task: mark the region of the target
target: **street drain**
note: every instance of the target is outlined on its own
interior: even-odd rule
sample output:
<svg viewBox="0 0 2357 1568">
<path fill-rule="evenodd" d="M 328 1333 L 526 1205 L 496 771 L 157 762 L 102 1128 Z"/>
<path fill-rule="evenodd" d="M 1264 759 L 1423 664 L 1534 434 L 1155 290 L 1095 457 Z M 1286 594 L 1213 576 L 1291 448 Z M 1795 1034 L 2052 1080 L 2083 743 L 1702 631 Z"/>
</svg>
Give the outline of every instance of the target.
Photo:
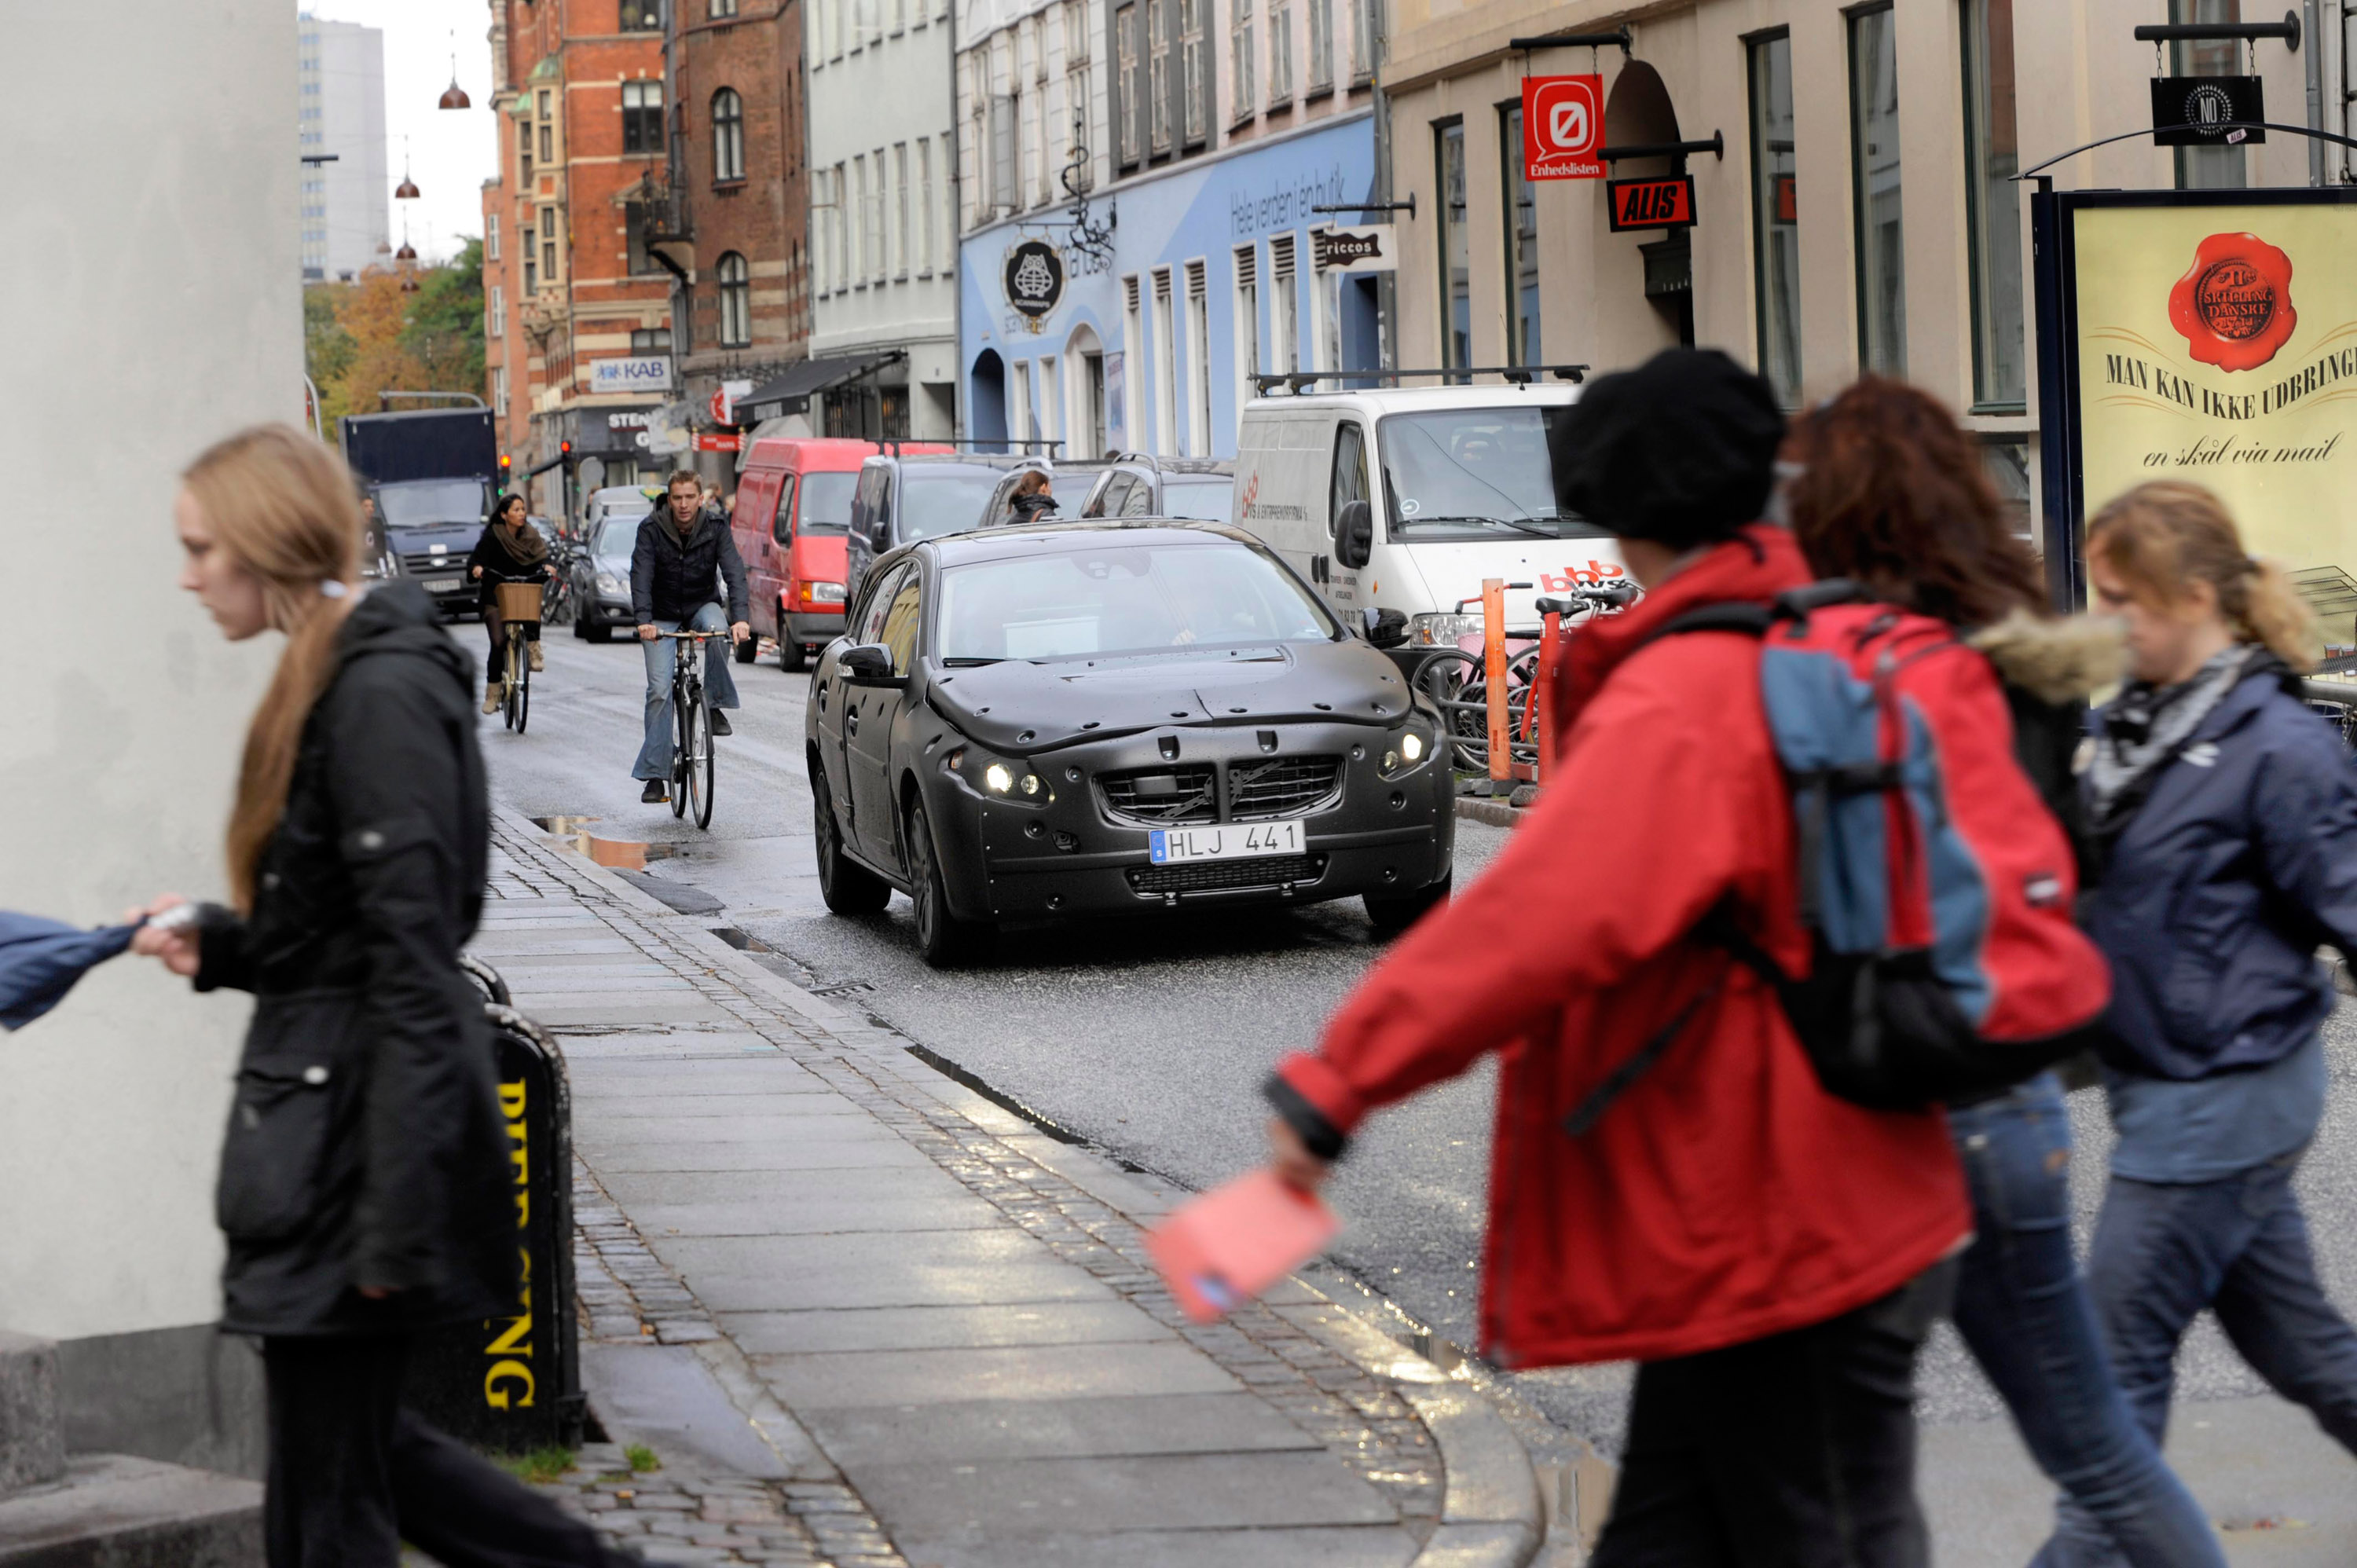
<svg viewBox="0 0 2357 1568">
<path fill-rule="evenodd" d="M 810 993 L 818 996 L 836 996 L 857 993 L 871 993 L 877 989 L 874 983 L 862 980 L 846 980 L 805 987 Z"/>
</svg>

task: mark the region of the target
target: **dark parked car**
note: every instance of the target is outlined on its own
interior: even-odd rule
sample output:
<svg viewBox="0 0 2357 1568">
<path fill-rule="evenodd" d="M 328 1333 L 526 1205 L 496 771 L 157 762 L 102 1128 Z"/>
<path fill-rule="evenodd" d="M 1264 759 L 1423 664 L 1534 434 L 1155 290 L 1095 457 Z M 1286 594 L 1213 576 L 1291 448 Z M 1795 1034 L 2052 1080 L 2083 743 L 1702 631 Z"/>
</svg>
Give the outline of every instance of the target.
<svg viewBox="0 0 2357 1568">
<path fill-rule="evenodd" d="M 597 643 L 609 640 L 615 628 L 635 626 L 630 581 L 631 560 L 640 524 L 647 513 L 617 508 L 605 510 L 602 520 L 591 524 L 580 549 L 573 553 L 568 565 L 574 587 L 574 635 Z"/>
<path fill-rule="evenodd" d="M 922 455 L 892 449 L 865 460 L 854 492 L 846 554 L 846 592 L 856 596 L 866 572 L 877 557 L 912 542 L 984 527 L 986 505 L 1002 480 L 1026 466 L 1039 466 L 1036 458 L 974 454 Z"/>
<path fill-rule="evenodd" d="M 1232 523 L 1235 462 L 1227 459 L 1159 458 L 1148 454 L 1126 453 L 1102 469 L 1076 509 L 1079 516 L 1179 518 Z"/>
<path fill-rule="evenodd" d="M 1360 896 L 1377 928 L 1389 934 L 1448 895 L 1452 866 L 1454 800 L 1439 715 L 1356 630 L 1340 622 L 1277 557 L 1242 532 L 1213 524 L 1096 522 L 991 530 L 920 542 L 879 558 L 847 624 L 814 671 L 805 725 L 822 893 L 836 913 L 874 913 L 896 888 L 915 899 L 922 955 L 937 965 L 980 955 L 1001 922 L 1224 904 L 1315 902 Z"/>
<path fill-rule="evenodd" d="M 1082 502 L 1093 489 L 1095 482 L 1107 465 L 1101 459 L 1049 460 L 1036 456 L 1028 458 L 1023 467 L 1039 467 L 1050 475 L 1052 492 L 1058 503 L 1057 511 L 1039 521 L 1073 521 L 1082 515 Z M 988 526 L 1020 521 L 1012 516 L 1013 489 L 1021 478 L 1021 467 L 1003 476 L 983 510 Z"/>
</svg>

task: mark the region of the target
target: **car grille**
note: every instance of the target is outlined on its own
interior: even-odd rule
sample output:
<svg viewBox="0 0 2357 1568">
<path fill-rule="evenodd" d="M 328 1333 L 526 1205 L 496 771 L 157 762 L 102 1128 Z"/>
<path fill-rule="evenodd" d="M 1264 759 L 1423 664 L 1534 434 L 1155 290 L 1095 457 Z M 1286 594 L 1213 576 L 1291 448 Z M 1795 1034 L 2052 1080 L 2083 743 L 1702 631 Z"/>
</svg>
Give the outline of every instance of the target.
<svg viewBox="0 0 2357 1568">
<path fill-rule="evenodd" d="M 1217 818 L 1213 768 L 1207 763 L 1138 769 L 1100 775 L 1096 781 L 1107 811 L 1117 819 L 1149 826 L 1215 822 Z"/>
<path fill-rule="evenodd" d="M 404 571 L 413 575 L 461 570 L 465 564 L 465 557 L 447 554 L 412 553 L 402 557 L 402 564 Z"/>
<path fill-rule="evenodd" d="M 1303 815 L 1319 806 L 1340 792 L 1342 770 L 1341 757 L 1333 756 L 1276 757 L 1257 763 L 1232 764 L 1229 768 L 1229 808 L 1231 820 L 1248 821 Z"/>
<path fill-rule="evenodd" d="M 1125 875 L 1136 892 L 1148 895 L 1273 887 L 1287 884 L 1311 884 L 1322 876 L 1328 858 L 1323 854 L 1286 855 L 1134 868 Z"/>
</svg>

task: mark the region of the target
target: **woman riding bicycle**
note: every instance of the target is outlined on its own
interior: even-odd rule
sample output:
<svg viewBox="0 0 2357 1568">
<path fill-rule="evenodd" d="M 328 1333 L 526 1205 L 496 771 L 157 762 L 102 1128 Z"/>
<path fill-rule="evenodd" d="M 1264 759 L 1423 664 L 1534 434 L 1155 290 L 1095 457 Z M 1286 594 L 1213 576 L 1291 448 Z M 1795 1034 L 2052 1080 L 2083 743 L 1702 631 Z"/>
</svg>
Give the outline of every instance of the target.
<svg viewBox="0 0 2357 1568">
<path fill-rule="evenodd" d="M 479 583 L 479 601 L 490 647 L 483 714 L 498 713 L 504 694 L 505 626 L 498 604 L 497 587 L 500 582 L 544 581 L 551 574 L 548 544 L 528 521 L 522 495 L 510 492 L 500 497 L 468 561 L 469 576 Z M 535 673 L 544 669 L 539 637 L 539 623 L 534 621 L 527 633 L 530 667 Z"/>
</svg>

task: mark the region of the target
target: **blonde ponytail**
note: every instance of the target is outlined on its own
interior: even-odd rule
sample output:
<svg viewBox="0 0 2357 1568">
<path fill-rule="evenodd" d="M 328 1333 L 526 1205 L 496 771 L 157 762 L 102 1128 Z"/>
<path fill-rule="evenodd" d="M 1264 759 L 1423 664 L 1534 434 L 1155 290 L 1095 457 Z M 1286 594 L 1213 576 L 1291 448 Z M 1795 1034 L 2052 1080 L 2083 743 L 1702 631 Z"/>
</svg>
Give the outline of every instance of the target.
<svg viewBox="0 0 2357 1568">
<path fill-rule="evenodd" d="M 338 636 L 354 599 L 361 522 L 351 477 L 339 456 L 312 438 L 283 424 L 252 428 L 218 443 L 196 458 L 181 478 L 221 547 L 261 585 L 269 624 L 287 636 L 274 675 L 250 723 L 225 843 L 232 900 L 242 912 L 252 912 L 257 863 L 283 813 L 304 725 L 334 671 Z"/>
<path fill-rule="evenodd" d="M 2204 487 L 2169 479 L 2139 485 L 2105 504 L 2088 526 L 2088 556 L 2100 560 L 2138 596 L 2158 605 L 2181 605 L 2194 582 L 2207 582 L 2215 593 L 2220 614 L 2239 639 L 2264 645 L 2297 672 L 2311 671 L 2321 653 L 2321 639 L 2309 607 L 2279 564 L 2247 555 L 2238 528 L 2218 498 Z"/>
</svg>

